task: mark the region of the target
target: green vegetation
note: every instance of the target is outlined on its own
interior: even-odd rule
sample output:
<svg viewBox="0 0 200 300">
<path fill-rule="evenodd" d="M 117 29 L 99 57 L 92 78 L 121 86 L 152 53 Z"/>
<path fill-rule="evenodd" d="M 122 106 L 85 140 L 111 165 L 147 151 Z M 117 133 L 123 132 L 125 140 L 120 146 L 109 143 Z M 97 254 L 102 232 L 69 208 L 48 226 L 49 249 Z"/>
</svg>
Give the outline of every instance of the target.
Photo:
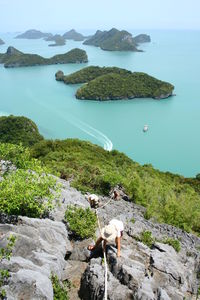
<svg viewBox="0 0 200 300">
<path fill-rule="evenodd" d="M 84 209 L 84 208 L 73 206 L 68 206 L 68 207 L 65 213 L 65 219 L 69 225 L 70 230 L 77 236 L 82 239 L 92 237 L 96 236 L 95 235 L 95 234 L 97 223 L 97 218 L 94 212 L 89 208 Z"/>
<path fill-rule="evenodd" d="M 174 86 L 169 83 L 161 81 L 148 75 L 149 74 L 141 73 L 124 74 L 108 73 L 110 74 L 100 76 L 84 85 L 77 90 L 76 95 L 77 99 L 102 100 L 128 99 L 139 98 L 164 98 L 169 97 L 172 93 Z"/>
<path fill-rule="evenodd" d="M 20 116 L 21 117 L 9 115 L 11 116 L 4 116 L 0 117 L 0 142 L 4 143 L 8 143 L 17 144 L 21 143 L 25 146 L 30 146 L 38 142 L 44 138 L 41 136 L 35 123 L 26 117 Z"/>
<path fill-rule="evenodd" d="M 62 283 L 60 283 L 60 282 L 57 275 L 53 275 L 52 273 L 51 278 L 51 280 L 53 288 L 53 295 L 54 293 L 53 298 L 55 300 L 69 300 L 68 291 L 67 287 Z"/>
<path fill-rule="evenodd" d="M 197 183 L 193 184 L 192 178 L 188 183 L 184 177 L 172 174 L 168 172 L 164 173 L 155 169 L 150 165 L 146 165 L 142 166 L 128 158 L 126 155 L 115 150 L 110 152 L 106 151 L 100 147 L 87 142 L 83 142 L 78 140 L 69 139 L 62 141 L 42 141 L 32 147 L 32 153 L 33 157 L 40 159 L 44 164 L 54 170 L 54 172 L 59 172 L 62 178 L 68 179 L 73 177 L 72 185 L 83 192 L 95 192 L 93 193 L 108 195 L 111 188 L 118 184 L 124 187 L 125 191 L 133 201 L 146 207 L 146 218 L 152 218 L 157 222 L 170 224 L 181 228 L 186 231 L 200 233 L 200 196 L 199 189 L 195 188 Z"/>
<path fill-rule="evenodd" d="M 56 64 L 77 63 L 83 63 L 88 61 L 87 55 L 85 51 L 81 49 L 75 48 L 64 54 L 62 54 L 56 55 L 50 58 L 45 58 L 40 56 L 36 54 L 26 54 L 19 51 L 13 47 L 8 47 L 7 52 L 4 54 L 0 54 L 0 63 L 4 63 L 4 67 L 19 67 L 26 66 L 47 65 Z"/>
<path fill-rule="evenodd" d="M 136 48 L 136 44 L 133 39 L 131 34 L 128 32 L 124 30 L 120 31 L 114 28 L 110 29 L 112 30 L 107 31 L 103 31 L 103 32 L 99 30 L 90 38 L 86 40 L 83 44 L 87 45 L 91 45 L 99 47 L 103 50 L 114 51 L 140 51 Z"/>
<path fill-rule="evenodd" d="M 0 159 L 7 159 L 14 163 L 18 168 L 15 172 L 11 172 L 4 174 L 4 179 L 0 183 L 0 211 L 10 215 L 24 215 L 30 217 L 41 217 L 48 214 L 49 210 L 53 209 L 52 200 L 55 196 L 52 192 L 52 190 L 59 192 L 55 179 L 47 174 L 47 169 L 42 167 L 41 163 L 35 159 L 30 158 L 29 150 L 24 148 L 20 144 L 19 146 L 10 144 L 0 144 Z"/>
<path fill-rule="evenodd" d="M 159 80 L 144 73 L 134 72 L 128 71 L 128 70 L 115 67 L 105 67 L 91 66 L 66 76 L 64 75 L 62 71 L 58 71 L 55 76 L 57 81 L 62 81 L 67 84 L 86 83 L 76 91 L 76 96 L 78 99 L 101 100 L 114 100 L 121 99 L 144 98 L 155 98 L 157 99 L 169 97 L 173 93 L 174 86 L 169 83 Z"/>
<path fill-rule="evenodd" d="M 143 231 L 141 234 L 140 239 L 139 239 L 142 243 L 146 245 L 150 248 L 151 248 L 155 241 L 156 240 L 152 237 L 152 233 L 149 231 Z"/>
<path fill-rule="evenodd" d="M 16 237 L 13 235 L 12 235 L 7 239 L 8 241 L 6 247 L 2 248 L 0 248 L 0 264 L 3 259 L 5 259 L 10 260 L 12 253 L 12 251 L 16 241 Z M 0 299 L 4 300 L 5 298 L 6 300 L 6 291 L 3 289 L 1 288 L 5 285 L 7 285 L 8 278 L 10 277 L 10 274 L 8 270 L 6 269 L 0 269 Z"/>
<path fill-rule="evenodd" d="M 181 246 L 180 241 L 172 238 L 167 238 L 161 241 L 161 242 L 169 245 L 173 247 L 177 253 L 178 252 L 181 250 Z"/>
<path fill-rule="evenodd" d="M 57 75 L 61 74 L 59 70 L 56 74 L 56 79 L 64 81 L 64 83 L 69 84 L 73 84 L 86 83 L 100 76 L 105 75 L 111 73 L 122 74 L 120 75 L 127 74 L 131 74 L 131 71 L 128 71 L 128 70 L 115 67 L 104 67 L 94 66 L 90 66 L 80 70 L 69 75 L 64 76 L 63 72 L 62 74 L 63 74 L 62 78 L 58 76 L 60 78 L 57 78 Z"/>
</svg>

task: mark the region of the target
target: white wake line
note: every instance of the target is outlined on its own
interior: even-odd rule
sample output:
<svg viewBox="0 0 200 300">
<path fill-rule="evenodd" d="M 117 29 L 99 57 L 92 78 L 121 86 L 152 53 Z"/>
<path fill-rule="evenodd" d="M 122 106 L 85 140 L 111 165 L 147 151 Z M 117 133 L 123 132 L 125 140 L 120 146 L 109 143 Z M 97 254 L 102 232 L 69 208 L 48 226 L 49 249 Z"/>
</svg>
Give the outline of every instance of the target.
<svg viewBox="0 0 200 300">
<path fill-rule="evenodd" d="M 71 124 L 76 127 L 90 136 L 94 137 L 96 140 L 103 144 L 105 150 L 110 151 L 112 150 L 113 146 L 112 141 L 104 134 L 98 130 L 94 128 L 88 124 L 82 121 L 81 121 L 74 116 L 70 115 L 67 113 L 65 113 L 65 117 L 67 114 L 68 118 L 67 120 L 66 120 L 62 113 L 44 104 L 38 102 L 36 103 L 43 107 L 45 108 L 45 109 L 57 114 L 58 115 L 66 122 Z M 26 91 L 29 97 L 35 102 L 36 102 L 32 92 L 28 89 Z"/>
<path fill-rule="evenodd" d="M 88 134 L 92 136 L 98 140 L 103 142 L 104 146 L 104 149 L 108 151 L 111 151 L 113 147 L 112 141 L 104 134 L 98 130 L 94 128 L 88 124 L 82 121 L 78 120 L 77 121 L 81 126 L 79 128 Z"/>
</svg>

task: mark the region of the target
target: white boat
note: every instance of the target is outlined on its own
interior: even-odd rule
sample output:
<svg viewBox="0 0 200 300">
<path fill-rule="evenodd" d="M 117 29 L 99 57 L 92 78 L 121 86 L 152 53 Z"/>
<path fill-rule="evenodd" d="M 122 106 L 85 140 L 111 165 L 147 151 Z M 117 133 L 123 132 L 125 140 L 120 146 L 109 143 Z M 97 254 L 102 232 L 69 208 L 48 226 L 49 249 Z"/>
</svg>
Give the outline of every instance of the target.
<svg viewBox="0 0 200 300">
<path fill-rule="evenodd" d="M 148 125 L 144 125 L 143 130 L 143 132 L 147 132 L 148 130 Z"/>
</svg>

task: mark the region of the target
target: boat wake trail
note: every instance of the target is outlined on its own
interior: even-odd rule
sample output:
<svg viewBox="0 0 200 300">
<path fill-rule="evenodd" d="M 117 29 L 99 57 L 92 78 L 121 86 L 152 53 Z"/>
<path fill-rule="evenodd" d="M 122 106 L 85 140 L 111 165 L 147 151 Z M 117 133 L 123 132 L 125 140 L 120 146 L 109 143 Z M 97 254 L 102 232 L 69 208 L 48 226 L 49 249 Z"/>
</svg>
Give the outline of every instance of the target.
<svg viewBox="0 0 200 300">
<path fill-rule="evenodd" d="M 94 128 L 88 124 L 82 121 L 78 120 L 76 120 L 76 123 L 72 125 L 74 125 L 89 135 L 93 137 L 104 145 L 104 149 L 108 151 L 111 151 L 113 147 L 113 145 L 110 139 L 104 134 L 98 130 Z"/>
<path fill-rule="evenodd" d="M 65 112 L 64 114 L 59 111 L 58 110 L 43 103 L 37 101 L 37 105 L 39 105 L 43 107 L 47 111 L 49 111 L 55 115 L 56 114 L 63 120 L 67 123 L 69 123 L 76 127 L 90 136 L 96 139 L 99 143 L 103 144 L 104 149 L 108 151 L 110 151 L 113 149 L 113 145 L 111 140 L 104 134 L 100 131 L 94 128 L 88 124 L 80 120 L 74 116 L 70 114 Z M 32 92 L 31 91 L 27 89 L 27 91 L 26 91 L 29 97 L 34 101 L 36 101 L 37 98 L 34 97 Z"/>
</svg>

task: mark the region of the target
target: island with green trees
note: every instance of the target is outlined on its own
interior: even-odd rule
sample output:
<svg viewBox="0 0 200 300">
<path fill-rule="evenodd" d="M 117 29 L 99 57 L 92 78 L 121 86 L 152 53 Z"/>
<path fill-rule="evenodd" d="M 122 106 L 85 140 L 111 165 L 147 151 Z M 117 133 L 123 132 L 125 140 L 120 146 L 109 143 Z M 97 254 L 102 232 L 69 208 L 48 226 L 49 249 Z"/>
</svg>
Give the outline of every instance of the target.
<svg viewBox="0 0 200 300">
<path fill-rule="evenodd" d="M 31 120 L 23 116 L 15 116 L 11 115 L 9 116 L 4 116 L 0 117 L 0 143 L 4 143 L 21 144 L 24 146 L 31 146 L 40 141 L 44 139 L 42 135 L 40 134 L 38 129 L 35 123 Z"/>
<path fill-rule="evenodd" d="M 0 37 L 0 45 L 6 44 L 5 43 Z"/>
<path fill-rule="evenodd" d="M 86 37 L 82 35 L 83 34 L 77 32 L 76 30 L 72 29 L 71 30 L 63 34 L 63 38 L 65 39 L 77 41 L 83 41 Z"/>
<path fill-rule="evenodd" d="M 52 36 L 52 34 L 50 33 L 44 33 L 38 30 L 33 29 L 29 29 L 31 30 L 28 30 L 25 32 L 16 36 L 15 38 L 20 39 L 35 39 L 46 38 Z"/>
<path fill-rule="evenodd" d="M 167 97 L 172 96 L 174 88 L 172 84 L 157 79 L 145 73 L 139 72 L 132 72 L 125 69 L 114 67 L 104 67 L 92 66 L 83 69 L 67 76 L 64 75 L 62 71 L 58 71 L 55 76 L 57 81 L 62 81 L 67 84 L 71 84 L 86 83 L 78 89 L 76 93 L 76 98 L 78 99 L 97 100 L 101 101 L 110 100 L 131 99 L 136 98 L 147 98 L 162 99 Z"/>
<path fill-rule="evenodd" d="M 54 43 L 55 44 L 50 44 L 47 46 L 62 46 L 66 44 L 66 41 L 65 40 L 61 35 L 57 34 L 56 35 L 50 36 L 46 38 L 45 37 L 45 41 L 53 41 Z"/>
<path fill-rule="evenodd" d="M 133 41 L 132 34 L 124 30 L 120 31 L 115 28 L 110 29 L 112 30 L 106 31 L 102 31 L 98 30 L 93 36 L 86 40 L 83 44 L 86 45 L 92 45 L 98 47 L 99 47 L 103 50 L 114 51 L 142 51 L 137 48 L 137 44 Z"/>
<path fill-rule="evenodd" d="M 57 64 L 78 63 L 84 63 L 88 62 L 88 59 L 87 54 L 84 50 L 76 48 L 71 50 L 68 52 L 63 54 L 59 54 L 54 56 L 50 58 L 45 58 L 39 55 L 35 54 L 30 54 L 24 53 L 20 51 L 15 48 L 10 46 L 7 50 L 5 54 L 0 54 L 0 63 L 5 65 L 3 66 L 7 68 L 16 67 L 34 66 L 45 65 Z"/>
</svg>

